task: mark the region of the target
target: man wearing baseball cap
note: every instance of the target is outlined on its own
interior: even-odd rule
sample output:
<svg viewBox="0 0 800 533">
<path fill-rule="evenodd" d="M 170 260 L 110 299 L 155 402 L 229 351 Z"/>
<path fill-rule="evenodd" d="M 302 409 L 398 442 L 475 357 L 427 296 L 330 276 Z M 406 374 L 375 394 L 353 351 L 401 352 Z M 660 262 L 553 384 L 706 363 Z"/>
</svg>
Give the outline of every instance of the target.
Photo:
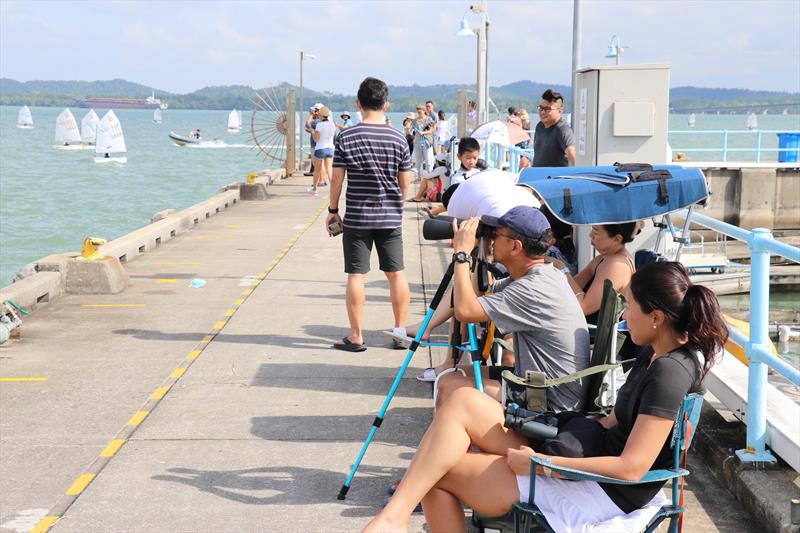
<svg viewBox="0 0 800 533">
<path fill-rule="evenodd" d="M 485 215 L 464 222 L 454 231 L 454 310 L 456 318 L 464 323 L 494 322 L 502 335 L 512 334 L 515 356 L 514 373 L 523 378 L 528 370 L 544 372 L 547 378 L 560 377 L 586 368 L 589 363 L 589 335 L 585 317 L 564 275 L 544 258 L 552 235 L 549 222 L 538 208 L 518 205 L 499 217 Z M 479 223 L 492 228 L 492 243 L 494 259 L 506 268 L 510 276 L 495 283 L 487 296 L 477 296 L 470 279 L 471 251 L 476 247 L 476 233 Z M 557 411 L 583 409 L 584 392 L 581 381 L 574 381 L 547 390 L 548 410 Z M 456 387 L 473 386 L 473 378 L 450 372 L 439 381 L 439 396 L 448 396 Z M 500 400 L 500 377 L 503 367 L 482 367 L 487 379 L 484 383 L 485 391 Z M 509 383 L 508 394 L 511 400 L 522 406 L 526 405 L 524 388 L 516 389 Z"/>
</svg>

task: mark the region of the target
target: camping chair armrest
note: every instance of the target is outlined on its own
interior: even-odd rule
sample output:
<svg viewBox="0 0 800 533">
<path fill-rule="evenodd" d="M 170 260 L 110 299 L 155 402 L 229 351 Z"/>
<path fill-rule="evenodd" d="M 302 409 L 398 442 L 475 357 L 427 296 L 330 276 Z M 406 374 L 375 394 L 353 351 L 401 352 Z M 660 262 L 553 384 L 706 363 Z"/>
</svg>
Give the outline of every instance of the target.
<svg viewBox="0 0 800 533">
<path fill-rule="evenodd" d="M 603 373 L 621 366 L 621 362 L 614 364 L 598 365 L 589 367 L 583 370 L 553 379 L 544 379 L 543 383 L 539 384 L 532 383 L 525 378 L 518 377 L 512 372 L 508 370 L 504 370 L 501 374 L 501 379 L 529 388 L 538 388 L 543 389 L 553 387 L 565 383 L 572 382 L 597 373 Z"/>
<path fill-rule="evenodd" d="M 646 473 L 644 477 L 637 481 L 630 481 L 601 475 L 576 469 L 554 465 L 547 459 L 535 455 L 530 457 L 533 464 L 546 467 L 568 479 L 575 480 L 587 480 L 602 483 L 621 485 L 636 485 L 641 483 L 666 481 L 678 477 L 682 477 L 688 475 L 689 471 L 682 469 L 674 470 L 670 469 L 652 470 Z"/>
</svg>

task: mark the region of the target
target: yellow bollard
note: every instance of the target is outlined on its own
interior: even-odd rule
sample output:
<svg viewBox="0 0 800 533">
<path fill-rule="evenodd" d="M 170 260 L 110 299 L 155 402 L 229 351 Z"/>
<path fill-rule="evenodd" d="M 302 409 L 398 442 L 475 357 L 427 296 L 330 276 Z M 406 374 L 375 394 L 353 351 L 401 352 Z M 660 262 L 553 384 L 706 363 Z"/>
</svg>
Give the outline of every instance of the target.
<svg viewBox="0 0 800 533">
<path fill-rule="evenodd" d="M 97 252 L 98 247 L 106 243 L 105 239 L 94 237 L 88 237 L 84 239 L 81 255 L 76 259 L 89 261 L 103 258 L 103 256 Z"/>
<path fill-rule="evenodd" d="M 247 176 L 247 184 L 251 185 L 255 183 L 255 178 L 259 175 L 255 173 L 249 173 Z"/>
</svg>

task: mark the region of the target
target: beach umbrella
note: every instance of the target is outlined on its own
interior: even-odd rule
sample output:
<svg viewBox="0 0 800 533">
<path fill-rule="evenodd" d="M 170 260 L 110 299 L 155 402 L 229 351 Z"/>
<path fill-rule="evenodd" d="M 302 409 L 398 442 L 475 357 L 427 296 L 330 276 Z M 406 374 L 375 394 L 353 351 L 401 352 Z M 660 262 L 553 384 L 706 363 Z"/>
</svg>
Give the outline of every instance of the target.
<svg viewBox="0 0 800 533">
<path fill-rule="evenodd" d="M 522 142 L 529 141 L 530 137 L 519 125 L 509 122 L 501 121 L 497 120 L 483 124 L 474 130 L 470 136 L 480 141 L 493 143 L 505 146 L 515 145 Z"/>
</svg>

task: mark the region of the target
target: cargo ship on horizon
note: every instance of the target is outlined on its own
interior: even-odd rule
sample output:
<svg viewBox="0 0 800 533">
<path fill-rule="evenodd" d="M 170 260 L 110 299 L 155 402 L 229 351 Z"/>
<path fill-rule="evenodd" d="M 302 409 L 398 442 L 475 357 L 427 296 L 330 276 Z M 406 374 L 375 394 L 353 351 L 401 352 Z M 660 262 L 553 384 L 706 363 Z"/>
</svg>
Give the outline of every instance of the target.
<svg viewBox="0 0 800 533">
<path fill-rule="evenodd" d="M 86 98 L 77 100 L 78 107 L 83 108 L 106 109 L 160 109 L 165 110 L 169 105 L 160 101 L 162 100 L 155 98 L 154 92 L 145 99 L 107 98 Z"/>
</svg>

